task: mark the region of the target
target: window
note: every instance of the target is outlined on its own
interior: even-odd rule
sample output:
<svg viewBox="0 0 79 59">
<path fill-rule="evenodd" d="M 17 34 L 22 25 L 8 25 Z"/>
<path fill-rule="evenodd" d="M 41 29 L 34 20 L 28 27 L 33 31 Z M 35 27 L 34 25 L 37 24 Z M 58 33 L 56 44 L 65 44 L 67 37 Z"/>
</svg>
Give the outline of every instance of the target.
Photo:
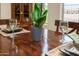
<svg viewBox="0 0 79 59">
<path fill-rule="evenodd" d="M 64 4 L 64 20 L 67 20 L 73 22 L 79 22 L 79 4 Z"/>
</svg>

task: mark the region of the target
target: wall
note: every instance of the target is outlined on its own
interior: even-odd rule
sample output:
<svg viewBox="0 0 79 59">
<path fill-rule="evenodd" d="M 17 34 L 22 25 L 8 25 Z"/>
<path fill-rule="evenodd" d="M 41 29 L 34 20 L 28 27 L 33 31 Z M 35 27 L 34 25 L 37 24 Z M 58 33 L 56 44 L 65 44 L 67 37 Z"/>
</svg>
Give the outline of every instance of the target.
<svg viewBox="0 0 79 59">
<path fill-rule="evenodd" d="M 0 19 L 1 17 L 1 2 L 0 4 Z"/>
<path fill-rule="evenodd" d="M 1 13 L 0 13 L 1 15 L 1 19 L 10 19 L 11 17 L 11 4 L 9 3 L 1 3 Z"/>
<path fill-rule="evenodd" d="M 49 3 L 48 6 L 48 23 L 47 28 L 50 30 L 55 31 L 56 29 L 55 25 L 53 24 L 55 24 L 55 20 L 58 19 L 59 19 L 60 15 L 60 3 Z"/>
</svg>

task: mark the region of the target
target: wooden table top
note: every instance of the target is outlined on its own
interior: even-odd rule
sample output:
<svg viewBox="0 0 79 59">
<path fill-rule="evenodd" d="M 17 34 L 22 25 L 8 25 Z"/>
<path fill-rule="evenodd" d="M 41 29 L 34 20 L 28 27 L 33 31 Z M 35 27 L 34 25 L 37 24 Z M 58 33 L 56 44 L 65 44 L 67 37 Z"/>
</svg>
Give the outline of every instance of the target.
<svg viewBox="0 0 79 59">
<path fill-rule="evenodd" d="M 65 54 L 62 52 L 64 49 L 70 49 L 74 47 L 73 43 L 72 42 L 68 42 L 68 43 L 63 44 L 51 50 L 46 54 L 49 56 L 69 56 Z"/>
<path fill-rule="evenodd" d="M 16 55 L 23 56 L 38 56 L 42 55 L 42 53 L 49 51 L 47 50 L 51 50 L 51 49 L 56 47 L 60 45 L 59 39 L 60 40 L 61 39 L 61 35 L 55 33 L 55 32 L 49 30 L 47 31 L 46 31 L 48 35 L 47 36 L 44 34 L 42 39 L 38 42 L 33 41 L 32 38 L 31 32 L 27 33 L 20 34 L 16 35 L 15 40 L 15 44 L 17 45 L 18 49 L 18 54 Z M 0 35 L 0 55 L 11 55 L 9 53 L 11 52 L 10 48 L 11 44 L 11 41 L 12 39 L 8 37 L 3 37 L 5 36 Z M 46 38 L 45 39 L 45 37 L 46 37 Z"/>
</svg>

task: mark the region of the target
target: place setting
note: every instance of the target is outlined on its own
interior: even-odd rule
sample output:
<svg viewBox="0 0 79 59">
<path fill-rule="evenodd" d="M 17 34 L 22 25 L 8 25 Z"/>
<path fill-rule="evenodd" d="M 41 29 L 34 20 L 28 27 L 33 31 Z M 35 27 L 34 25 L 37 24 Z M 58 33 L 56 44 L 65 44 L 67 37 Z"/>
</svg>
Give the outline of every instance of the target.
<svg viewBox="0 0 79 59">
<path fill-rule="evenodd" d="M 12 33 L 17 34 L 26 33 L 30 32 L 30 31 L 23 28 L 18 25 L 17 24 L 17 20 L 13 19 L 10 19 L 8 23 L 9 24 L 4 25 L 0 25 L 0 34 L 4 36 L 10 36 Z"/>
</svg>

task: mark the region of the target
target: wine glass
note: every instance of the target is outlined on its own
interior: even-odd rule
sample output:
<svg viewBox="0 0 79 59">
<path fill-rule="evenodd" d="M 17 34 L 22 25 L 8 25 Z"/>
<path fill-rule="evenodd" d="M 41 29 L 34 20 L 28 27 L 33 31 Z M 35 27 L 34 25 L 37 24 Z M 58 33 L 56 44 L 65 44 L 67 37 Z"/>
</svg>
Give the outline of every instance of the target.
<svg viewBox="0 0 79 59">
<path fill-rule="evenodd" d="M 14 41 L 15 39 L 15 35 L 14 30 L 16 29 L 17 25 L 17 20 L 16 19 L 13 19 L 9 20 L 9 25 L 11 33 L 12 32 L 10 37 L 12 38 L 11 43 L 10 51 L 10 55 L 17 55 L 18 51 L 18 47 L 16 46 Z"/>
<path fill-rule="evenodd" d="M 63 20 L 60 22 L 60 30 L 62 33 L 62 39 L 59 41 L 62 43 L 66 42 L 65 41 L 65 34 L 69 33 L 68 32 L 68 21 L 66 20 L 67 21 Z"/>
</svg>

